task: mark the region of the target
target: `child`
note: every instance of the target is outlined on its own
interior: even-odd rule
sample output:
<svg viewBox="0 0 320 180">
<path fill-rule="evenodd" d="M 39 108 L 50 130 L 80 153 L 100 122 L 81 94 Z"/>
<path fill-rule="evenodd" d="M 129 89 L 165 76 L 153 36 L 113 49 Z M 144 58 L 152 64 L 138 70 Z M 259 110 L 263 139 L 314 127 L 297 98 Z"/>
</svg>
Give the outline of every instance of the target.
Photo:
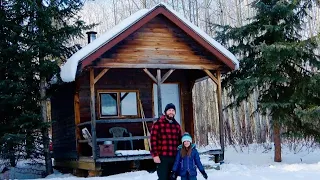
<svg viewBox="0 0 320 180">
<path fill-rule="evenodd" d="M 205 179 L 209 178 L 208 177 L 206 173 L 200 160 L 200 157 L 198 152 L 196 149 L 195 144 L 192 144 L 192 139 L 188 132 L 183 134 L 182 139 L 182 144 L 178 146 L 178 151 L 172 171 L 171 180 L 175 180 L 177 175 L 181 176 L 181 180 L 196 180 L 197 178 L 197 167 L 202 174 Z"/>
</svg>

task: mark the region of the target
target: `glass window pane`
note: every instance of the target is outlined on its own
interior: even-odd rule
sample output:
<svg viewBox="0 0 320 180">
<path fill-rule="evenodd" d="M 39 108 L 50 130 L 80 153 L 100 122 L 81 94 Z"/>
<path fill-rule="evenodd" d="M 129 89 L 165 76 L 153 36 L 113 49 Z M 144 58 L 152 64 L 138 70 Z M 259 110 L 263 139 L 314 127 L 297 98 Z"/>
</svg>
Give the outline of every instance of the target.
<svg viewBox="0 0 320 180">
<path fill-rule="evenodd" d="M 126 116 L 131 115 L 138 115 L 137 105 L 137 97 L 136 92 L 122 92 L 121 95 L 121 111 L 122 115 Z"/>
<path fill-rule="evenodd" d="M 114 116 L 118 115 L 117 108 L 117 93 L 102 93 L 104 94 L 100 94 L 101 102 L 101 115 L 109 116 L 113 115 Z"/>
</svg>

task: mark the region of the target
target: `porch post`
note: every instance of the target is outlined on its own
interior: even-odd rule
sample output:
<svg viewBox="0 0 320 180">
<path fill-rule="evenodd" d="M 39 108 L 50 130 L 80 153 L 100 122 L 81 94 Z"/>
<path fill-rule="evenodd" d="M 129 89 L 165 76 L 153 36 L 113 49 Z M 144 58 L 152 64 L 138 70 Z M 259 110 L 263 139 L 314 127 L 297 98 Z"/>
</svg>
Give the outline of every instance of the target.
<svg viewBox="0 0 320 180">
<path fill-rule="evenodd" d="M 220 139 L 221 149 L 223 153 L 223 160 L 224 158 L 224 130 L 223 123 L 224 121 L 222 107 L 222 95 L 221 78 L 221 73 L 218 69 L 217 74 L 217 80 L 218 84 L 217 82 L 218 103 L 219 119 L 219 125 L 220 135 Z"/>
<path fill-rule="evenodd" d="M 90 68 L 90 102 L 91 120 L 91 126 L 92 144 L 92 154 L 94 161 L 95 161 L 97 157 L 96 154 L 96 120 L 95 101 L 95 91 L 94 84 L 95 80 L 94 75 L 94 69 L 92 68 Z"/>
<path fill-rule="evenodd" d="M 77 79 L 76 78 L 75 83 L 76 85 L 74 97 L 74 107 L 75 119 L 75 123 L 76 131 L 75 129 L 76 137 L 76 141 L 77 156 L 79 157 L 81 154 L 81 148 L 79 144 L 79 140 L 81 139 L 81 131 L 79 127 L 78 128 L 78 124 L 80 124 L 80 108 L 79 91 L 79 80 Z"/>
<path fill-rule="evenodd" d="M 161 74 L 161 70 L 159 69 L 157 69 L 157 87 L 158 103 L 158 116 L 160 117 L 162 114 L 162 105 L 161 90 L 161 79 L 162 81 Z"/>
<path fill-rule="evenodd" d="M 210 71 L 205 69 L 204 72 L 216 83 L 217 87 L 217 97 L 218 103 L 219 121 L 219 125 L 220 137 L 220 141 L 221 149 L 223 153 L 223 160 L 224 158 L 224 128 L 223 126 L 224 120 L 222 108 L 222 95 L 221 78 L 221 73 L 218 69 L 216 72 L 216 78 Z"/>
</svg>

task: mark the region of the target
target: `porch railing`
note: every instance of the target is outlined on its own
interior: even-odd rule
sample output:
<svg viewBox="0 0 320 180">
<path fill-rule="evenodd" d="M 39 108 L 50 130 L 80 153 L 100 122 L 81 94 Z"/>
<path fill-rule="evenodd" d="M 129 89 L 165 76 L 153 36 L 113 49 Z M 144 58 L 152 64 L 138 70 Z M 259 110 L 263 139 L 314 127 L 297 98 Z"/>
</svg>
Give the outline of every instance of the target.
<svg viewBox="0 0 320 180">
<path fill-rule="evenodd" d="M 104 124 L 121 123 L 130 123 L 149 122 L 153 122 L 157 120 L 159 118 L 146 118 L 142 119 L 138 118 L 140 119 L 116 119 L 100 120 L 96 120 L 95 123 L 98 124 Z M 114 141 L 122 141 L 135 140 L 148 139 L 151 137 L 149 136 L 137 136 L 127 137 L 109 138 L 98 138 L 93 136 L 90 138 L 92 138 L 90 142 L 95 142 Z M 79 128 L 83 127 L 84 126 L 91 126 L 93 122 L 89 121 L 87 122 L 80 123 L 76 126 Z M 80 143 L 87 143 L 90 141 L 88 140 L 84 140 L 78 139 L 77 142 Z M 92 146 L 97 146 L 97 144 L 92 144 Z M 93 157 L 94 161 L 97 157 Z M 95 149 L 94 147 L 93 149 Z"/>
<path fill-rule="evenodd" d="M 142 119 L 116 119 L 100 120 L 96 120 L 96 124 L 102 124 L 119 123 L 129 123 L 146 122 L 150 122 L 155 121 L 159 118 L 146 118 Z M 91 125 L 91 121 L 89 121 L 87 122 L 80 123 L 76 126 L 80 127 L 86 125 Z"/>
</svg>

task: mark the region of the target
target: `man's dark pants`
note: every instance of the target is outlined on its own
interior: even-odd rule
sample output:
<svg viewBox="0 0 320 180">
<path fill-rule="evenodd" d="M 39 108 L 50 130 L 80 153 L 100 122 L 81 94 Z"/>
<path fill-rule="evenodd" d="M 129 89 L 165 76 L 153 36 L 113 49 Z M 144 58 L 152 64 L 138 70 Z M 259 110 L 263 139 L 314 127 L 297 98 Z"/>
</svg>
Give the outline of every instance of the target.
<svg viewBox="0 0 320 180">
<path fill-rule="evenodd" d="M 161 163 L 157 164 L 157 170 L 158 180 L 170 180 L 170 177 L 173 166 L 174 165 L 175 157 L 164 156 L 160 156 L 160 159 Z"/>
</svg>

